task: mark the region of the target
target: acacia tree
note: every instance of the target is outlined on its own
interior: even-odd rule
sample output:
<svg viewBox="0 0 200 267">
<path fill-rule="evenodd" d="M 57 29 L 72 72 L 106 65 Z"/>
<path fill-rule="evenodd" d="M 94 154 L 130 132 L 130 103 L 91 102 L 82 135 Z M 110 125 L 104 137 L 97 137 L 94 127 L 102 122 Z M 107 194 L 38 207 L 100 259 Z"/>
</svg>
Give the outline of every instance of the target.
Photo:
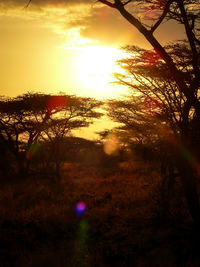
<svg viewBox="0 0 200 267">
<path fill-rule="evenodd" d="M 88 127 L 92 123 L 95 118 L 101 117 L 102 113 L 96 110 L 102 105 L 102 102 L 91 98 L 78 97 L 72 96 L 67 96 L 67 105 L 60 110 L 59 114 L 55 117 L 55 116 L 50 118 L 49 127 L 42 131 L 40 137 L 41 140 L 48 142 L 50 151 L 50 155 L 51 154 L 55 163 L 56 175 L 59 180 L 61 176 L 60 172 L 62 164 L 65 160 L 67 151 L 63 151 L 63 146 L 65 139 L 71 132 L 73 130 L 84 127 Z"/>
<path fill-rule="evenodd" d="M 45 110 L 48 97 L 47 95 L 37 94 L 27 94 L 10 99 L 2 98 L 0 102 L 0 137 L 1 141 L 14 157 L 17 163 L 18 169 L 18 173 L 23 176 L 26 171 L 28 167 L 26 160 L 26 153 L 30 148 L 32 144 L 36 142 L 41 131 L 48 121 L 49 115 Z"/>
<path fill-rule="evenodd" d="M 185 100 L 182 108 L 182 118 L 180 130 L 180 135 L 185 147 L 187 147 L 189 142 L 194 147 L 198 146 L 196 139 L 192 136 L 195 131 L 199 132 L 200 110 L 199 92 L 200 76 L 199 56 L 200 42 L 199 38 L 200 30 L 199 32 L 200 13 L 199 8 L 200 0 L 119 0 L 99 0 L 100 3 L 116 10 L 120 13 L 122 17 L 141 33 L 152 46 L 154 50 L 154 55 L 161 58 L 165 64 L 165 68 L 173 79 L 173 83 L 177 88 L 180 94 L 184 96 Z M 188 76 L 184 69 L 181 68 L 167 50 L 154 35 L 155 31 L 167 20 L 173 20 L 183 25 L 185 31 L 184 34 L 185 44 L 186 44 L 191 56 L 191 61 L 189 66 L 190 70 L 190 76 Z M 196 222 L 200 222 L 200 207 L 195 182 L 196 176 L 193 167 L 188 160 L 184 157 L 180 151 L 177 164 L 185 191 L 191 215 Z M 153 17 L 142 19 L 142 15 L 146 13 L 148 9 L 154 14 Z M 191 127 L 190 120 L 191 110 L 194 115 L 193 126 L 192 132 L 190 128 Z M 200 156 L 198 155 L 197 161 L 199 161 Z"/>
<path fill-rule="evenodd" d="M 151 135 L 159 135 L 160 131 L 157 130 L 162 126 L 169 129 L 176 135 L 180 134 L 183 122 L 183 109 L 187 100 L 182 92 L 180 92 L 169 72 L 161 58 L 153 51 L 142 49 L 134 46 L 125 48 L 126 52 L 129 53 L 129 57 L 119 61 L 120 66 L 126 72 L 114 74 L 118 83 L 130 88 L 130 94 L 127 101 L 109 101 L 109 116 L 123 124 L 122 130 L 134 130 L 134 140 L 137 136 L 140 142 L 151 139 Z M 181 44 L 177 44 L 177 46 L 168 46 L 167 50 L 171 56 L 175 55 L 174 59 L 181 68 L 188 68 L 187 75 L 190 76 L 190 70 L 189 66 L 190 56 L 188 49 Z M 190 114 L 190 121 L 194 115 L 194 112 Z"/>
<path fill-rule="evenodd" d="M 185 192 L 190 212 L 193 218 L 196 222 L 200 222 L 200 209 L 197 190 L 195 181 L 198 177 L 198 173 L 196 168 L 200 160 L 199 153 L 193 153 L 193 149 L 199 150 L 199 146 L 198 135 L 200 127 L 200 105 L 199 96 L 200 74 L 199 67 L 200 69 L 199 53 L 200 49 L 199 32 L 200 13 L 198 8 L 200 1 L 166 0 L 161 1 L 135 0 L 123 1 L 117 0 L 110 2 L 106 0 L 98 0 L 102 3 L 119 11 L 122 16 L 131 24 L 138 29 L 152 46 L 154 50 L 150 51 L 144 50 L 134 47 L 132 49 L 136 54 L 139 53 L 138 57 L 126 60 L 121 62 L 132 76 L 132 80 L 128 80 L 124 77 L 117 77 L 119 82 L 133 88 L 141 93 L 143 97 L 149 97 L 151 105 L 156 106 L 162 105 L 162 110 L 170 124 L 172 130 L 179 135 L 179 151 L 177 147 L 177 157 L 176 166 L 179 172 Z M 165 20 L 174 20 L 185 27 L 184 42 L 176 42 L 172 44 L 164 46 L 155 38 L 154 33 Z M 148 9 L 157 12 L 155 17 L 148 24 L 146 19 L 143 23 L 137 18 L 134 12 L 140 10 L 140 15 Z M 189 159 L 188 155 L 192 156 L 194 160 Z M 152 95 L 156 101 L 151 99 Z"/>
<path fill-rule="evenodd" d="M 127 100 L 109 100 L 107 109 L 109 118 L 121 124 L 116 129 L 123 141 L 134 151 L 144 159 L 150 160 L 156 162 L 157 168 L 160 172 L 162 178 L 160 192 L 161 202 L 161 216 L 165 216 L 168 212 L 170 195 L 172 192 L 172 188 L 177 171 L 174 163 L 177 157 L 175 156 L 180 149 L 180 142 L 179 138 L 182 119 L 182 107 L 185 103 L 185 99 L 183 95 L 179 93 L 170 76 L 164 67 L 163 62 L 157 58 L 153 51 L 148 51 L 135 47 L 127 47 L 125 51 L 129 52 L 129 57 L 118 62 L 125 71 L 123 74 L 116 74 L 117 83 L 130 88 L 130 94 Z M 180 62 L 184 65 L 184 62 Z"/>
<path fill-rule="evenodd" d="M 63 136 L 71 129 L 73 129 L 89 125 L 88 119 L 92 119 L 94 117 L 99 117 L 100 113 L 93 110 L 101 104 L 101 103 L 92 99 L 84 98 L 80 98 L 73 96 L 61 95 L 57 95 L 31 94 L 30 93 L 11 99 L 1 99 L 0 104 L 0 137 L 1 141 L 14 157 L 17 163 L 19 175 L 22 177 L 28 173 L 32 153 L 34 150 L 34 145 L 49 132 L 53 132 L 56 128 L 60 130 L 59 135 Z"/>
</svg>

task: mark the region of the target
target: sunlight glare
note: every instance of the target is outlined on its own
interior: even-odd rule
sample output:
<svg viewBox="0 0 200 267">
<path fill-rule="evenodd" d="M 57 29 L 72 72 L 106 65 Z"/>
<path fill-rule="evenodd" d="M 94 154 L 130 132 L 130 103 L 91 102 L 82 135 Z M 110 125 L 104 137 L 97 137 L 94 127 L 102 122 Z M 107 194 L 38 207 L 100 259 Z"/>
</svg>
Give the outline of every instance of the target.
<svg viewBox="0 0 200 267">
<path fill-rule="evenodd" d="M 108 98 L 113 97 L 114 91 L 110 88 L 114 86 L 109 83 L 114 82 L 113 76 L 112 78 L 113 73 L 119 71 L 119 67 L 116 63 L 116 61 L 124 56 L 122 51 L 118 49 L 110 47 L 102 46 L 86 46 L 81 48 L 80 55 L 77 61 L 77 78 L 84 89 L 91 91 L 92 95 L 95 95 L 95 97 Z"/>
</svg>

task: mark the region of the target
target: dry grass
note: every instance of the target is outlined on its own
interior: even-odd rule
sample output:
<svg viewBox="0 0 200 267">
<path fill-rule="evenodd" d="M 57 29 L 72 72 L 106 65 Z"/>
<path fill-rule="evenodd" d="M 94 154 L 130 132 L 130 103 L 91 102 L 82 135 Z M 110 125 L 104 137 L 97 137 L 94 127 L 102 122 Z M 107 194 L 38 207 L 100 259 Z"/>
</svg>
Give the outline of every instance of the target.
<svg viewBox="0 0 200 267">
<path fill-rule="evenodd" d="M 153 220 L 155 205 L 151 197 L 156 185 L 159 181 L 159 176 L 151 169 L 146 166 L 138 173 L 138 169 L 142 167 L 135 164 L 134 168 L 127 171 L 123 169 L 107 171 L 82 166 L 78 164 L 74 165 L 68 163 L 65 167 L 61 181 L 57 182 L 51 177 L 31 177 L 27 180 L 4 185 L 0 190 L 1 238 L 1 258 L 2 266 L 117 266 L 176 266 L 176 261 L 181 262 L 182 245 L 188 252 L 191 248 L 185 243 L 192 239 L 184 236 L 191 230 L 189 226 L 183 229 L 181 225 L 179 230 L 174 232 L 172 226 L 161 226 L 158 221 Z M 75 205 L 79 201 L 84 201 L 88 207 L 84 216 L 77 216 L 74 211 Z M 198 259 L 192 246 L 193 260 L 189 256 L 183 261 L 195 263 Z M 179 236 L 177 244 L 174 240 L 178 232 Z M 163 264 L 163 257 L 167 258 Z"/>
</svg>

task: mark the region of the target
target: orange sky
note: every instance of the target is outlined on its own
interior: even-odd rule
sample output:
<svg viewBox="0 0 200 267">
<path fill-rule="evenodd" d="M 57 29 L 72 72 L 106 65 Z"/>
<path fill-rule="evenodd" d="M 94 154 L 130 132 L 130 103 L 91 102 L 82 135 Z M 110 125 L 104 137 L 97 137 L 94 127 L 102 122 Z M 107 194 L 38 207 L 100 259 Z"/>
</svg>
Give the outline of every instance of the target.
<svg viewBox="0 0 200 267">
<path fill-rule="evenodd" d="M 91 0 L 33 0 L 28 8 L 24 8 L 28 0 L 0 0 L 0 70 L 1 74 L 0 81 L 0 95 L 11 96 L 15 96 L 29 91 L 54 93 L 61 92 L 99 98 L 106 97 L 118 97 L 126 92 L 125 88 L 121 88 L 108 83 L 112 80 L 111 73 L 117 70 L 114 59 L 121 58 L 121 53 L 118 48 L 128 44 L 132 44 L 150 48 L 142 36 L 131 26 L 114 10 L 99 4 Z M 156 34 L 162 43 L 166 42 L 166 32 L 170 34 L 171 39 L 179 39 L 181 36 L 180 26 L 169 24 L 165 24 Z"/>
<path fill-rule="evenodd" d="M 128 44 L 147 46 L 147 44 L 141 35 L 132 27 L 118 15 L 116 11 L 101 5 L 95 3 L 95 1 L 45 0 L 33 0 L 29 7 L 24 9 L 27 0 L 0 0 L 0 30 L 1 34 L 0 51 L 0 67 L 1 71 L 0 86 L 1 95 L 7 95 L 11 96 L 20 94 L 29 91 L 41 91 L 48 92 L 63 91 L 67 93 L 86 95 L 100 98 L 102 93 L 107 91 L 107 97 L 117 97 L 122 91 L 106 83 L 102 83 L 102 87 L 108 86 L 108 90 L 101 89 L 100 78 L 108 80 L 102 72 L 99 77 L 91 67 L 92 63 L 95 69 L 100 58 L 101 60 L 100 65 L 105 61 L 105 66 L 109 65 L 110 73 L 117 70 L 113 67 L 115 59 L 118 56 L 116 50 L 122 46 Z M 96 50 L 88 60 L 85 67 L 82 61 L 80 65 L 80 60 L 86 60 L 89 54 L 88 46 L 97 46 Z M 162 41 L 166 41 L 164 37 L 166 25 L 157 34 Z M 171 37 L 178 38 L 179 32 L 176 26 L 170 33 Z M 83 70 L 86 76 L 90 77 L 92 81 L 88 82 L 80 77 Z M 107 49 L 104 47 L 115 48 L 115 50 Z M 109 58 L 109 53 L 116 54 Z M 87 69 L 90 65 L 89 73 L 87 73 Z M 97 80 L 95 89 L 95 75 Z M 103 70 L 103 65 L 98 71 Z M 102 45 L 105 49 L 100 49 Z"/>
</svg>

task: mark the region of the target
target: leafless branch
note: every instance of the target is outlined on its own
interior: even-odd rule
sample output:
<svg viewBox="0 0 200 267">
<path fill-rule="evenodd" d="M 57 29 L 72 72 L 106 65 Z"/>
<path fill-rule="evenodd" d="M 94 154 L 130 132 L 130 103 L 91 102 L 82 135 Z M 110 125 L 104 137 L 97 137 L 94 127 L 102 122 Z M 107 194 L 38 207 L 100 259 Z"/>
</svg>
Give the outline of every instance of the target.
<svg viewBox="0 0 200 267">
<path fill-rule="evenodd" d="M 131 0 L 129 0 L 124 3 L 123 4 L 124 6 L 133 1 Z"/>
<path fill-rule="evenodd" d="M 100 3 L 101 1 L 101 3 L 113 8 L 117 7 L 115 5 L 115 4 L 112 3 L 106 0 L 99 0 Z"/>
<path fill-rule="evenodd" d="M 167 2 L 162 14 L 156 23 L 152 26 L 150 31 L 151 31 L 152 34 L 159 26 L 162 22 L 166 16 L 169 10 L 171 3 L 172 5 L 173 0 L 170 0 Z"/>
<path fill-rule="evenodd" d="M 25 6 L 24 8 L 28 8 L 28 7 L 30 4 L 32 0 L 29 0 Z"/>
</svg>

